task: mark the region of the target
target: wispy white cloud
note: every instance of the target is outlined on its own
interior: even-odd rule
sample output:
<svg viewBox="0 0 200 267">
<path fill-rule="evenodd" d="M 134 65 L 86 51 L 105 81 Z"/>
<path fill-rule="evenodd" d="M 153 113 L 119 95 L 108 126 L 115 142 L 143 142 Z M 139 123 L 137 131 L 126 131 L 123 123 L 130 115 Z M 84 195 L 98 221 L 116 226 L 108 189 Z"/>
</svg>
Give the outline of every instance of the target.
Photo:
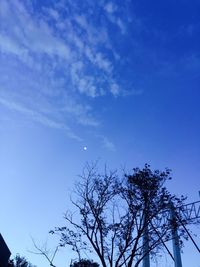
<svg viewBox="0 0 200 267">
<path fill-rule="evenodd" d="M 22 113 L 22 114 L 27 116 L 32 119 L 32 120 L 40 123 L 45 126 L 52 128 L 63 130 L 67 135 L 70 138 L 74 139 L 78 141 L 82 141 L 82 139 L 77 135 L 68 127 L 64 124 L 60 122 L 54 120 L 36 111 L 26 107 L 18 103 L 9 101 L 5 99 L 1 98 L 0 99 L 0 104 L 9 109 L 13 111 L 16 111 Z"/>
<path fill-rule="evenodd" d="M 118 96 L 120 92 L 120 88 L 119 88 L 118 84 L 113 81 L 110 86 L 110 89 L 112 93 L 114 96 Z"/>
<path fill-rule="evenodd" d="M 27 55 L 27 50 L 23 47 L 21 47 L 16 41 L 11 38 L 7 36 L 0 33 L 0 48 L 2 53 L 9 53 L 20 57 L 21 59 L 26 53 Z"/>
<path fill-rule="evenodd" d="M 96 127 L 100 125 L 100 122 L 95 119 L 90 112 L 91 112 L 91 106 L 85 104 L 85 105 L 75 102 L 75 100 L 71 98 L 71 99 L 68 98 L 60 111 L 61 112 L 65 114 L 67 113 L 70 117 L 71 115 L 71 119 L 74 119 L 78 123 L 85 126 L 89 126 Z"/>
<path fill-rule="evenodd" d="M 104 6 L 104 8 L 108 13 L 114 13 L 117 9 L 117 7 L 113 2 L 109 2 L 105 4 L 107 5 Z"/>
<path fill-rule="evenodd" d="M 117 18 L 116 21 L 116 23 L 120 29 L 122 34 L 125 34 L 127 30 L 125 24 L 122 20 L 123 19 Z"/>
<path fill-rule="evenodd" d="M 104 6 L 100 6 L 102 13 L 98 24 L 94 23 L 95 19 L 94 11 L 91 6 L 85 13 L 80 11 L 78 5 L 71 1 L 58 1 L 50 6 L 45 5 L 38 9 L 32 1 L 25 2 L 21 0 L 4 0 L 0 2 L 0 51 L 4 59 L 5 65 L 0 67 L 1 83 L 5 89 L 0 95 L 1 99 L 1 104 L 8 108 L 30 116 L 36 121 L 53 128 L 64 129 L 75 139 L 79 139 L 68 126 L 68 122 L 81 126 L 98 127 L 101 123 L 94 117 L 95 100 L 99 97 L 109 94 L 115 97 L 124 96 L 125 92 L 116 77 L 115 72 L 115 64 L 118 64 L 120 57 L 112 44 L 108 30 L 107 22 L 111 21 L 119 28 L 120 32 L 124 34 L 126 30 L 123 20 L 119 17 L 117 13 L 119 9 L 116 4 L 109 2 Z M 109 142 L 106 138 L 103 144 L 109 146 Z M 91 13 L 94 18 L 91 20 Z"/>
<path fill-rule="evenodd" d="M 48 16 L 49 14 L 50 18 L 52 18 L 56 21 L 59 21 L 60 17 L 60 16 L 57 10 L 54 9 L 50 7 L 48 8 L 44 8 L 44 12 L 45 10 Z"/>
<path fill-rule="evenodd" d="M 119 13 L 119 9 L 117 5 L 116 6 L 113 2 L 109 2 L 105 4 L 104 8 L 107 13 L 107 16 L 110 21 L 111 22 L 118 27 L 121 33 L 121 34 L 125 34 L 127 30 L 125 24 L 121 18 L 118 13 Z"/>
<path fill-rule="evenodd" d="M 77 92 L 93 97 L 102 96 L 102 87 L 104 87 L 104 93 L 109 92 L 112 94 L 112 90 L 110 90 L 110 79 L 113 79 L 113 65 L 108 56 L 102 52 L 101 47 L 105 47 L 112 55 L 112 47 L 109 42 L 107 30 L 104 26 L 96 28 L 90 23 L 88 23 L 88 16 L 81 14 L 69 14 L 67 20 L 59 15 L 59 11 L 54 8 L 44 8 L 44 14 L 38 14 L 34 12 L 34 8 L 29 5 L 29 9 L 23 5 L 23 2 L 16 0 L 13 5 L 9 0 L 3 4 L 1 19 L 2 30 L 0 38 L 0 46 L 1 52 L 16 56 L 25 63 L 34 66 L 40 63 L 45 64 L 44 57 L 46 56 L 46 62 L 51 65 L 52 71 L 57 67 L 62 68 L 67 67 L 72 75 L 73 87 L 77 89 Z M 77 61 L 83 63 L 82 69 L 78 72 L 79 79 L 74 79 L 74 71 L 73 66 Z M 56 23 L 48 23 L 49 17 L 53 17 Z M 94 72 L 98 75 L 99 79 L 94 79 Z M 58 25 L 63 28 L 55 30 Z M 63 37 L 62 31 L 66 33 Z M 92 68 L 94 71 L 90 72 Z"/>
<path fill-rule="evenodd" d="M 104 147 L 110 151 L 115 152 L 116 151 L 116 147 L 113 142 L 109 140 L 106 136 L 101 136 L 102 140 L 102 143 Z"/>
<path fill-rule="evenodd" d="M 124 90 L 123 91 L 122 95 L 125 96 L 132 96 L 130 95 L 134 96 L 138 96 L 143 94 L 145 92 L 141 89 L 136 89 L 132 88 L 134 89 Z"/>
</svg>

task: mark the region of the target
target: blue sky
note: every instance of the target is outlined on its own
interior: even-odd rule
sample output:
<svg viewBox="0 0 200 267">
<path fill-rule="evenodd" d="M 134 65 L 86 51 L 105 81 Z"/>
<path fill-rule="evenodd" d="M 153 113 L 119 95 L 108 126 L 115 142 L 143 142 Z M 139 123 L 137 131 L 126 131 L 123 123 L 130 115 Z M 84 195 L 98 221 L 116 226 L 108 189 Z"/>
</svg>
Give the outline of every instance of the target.
<svg viewBox="0 0 200 267">
<path fill-rule="evenodd" d="M 65 210 L 70 207 L 69 196 L 77 176 L 81 172 L 85 162 L 100 159 L 102 163 L 106 162 L 112 169 L 124 166 L 128 169 L 150 163 L 153 168 L 172 168 L 174 178 L 169 186 L 171 191 L 180 195 L 187 194 L 188 202 L 199 200 L 200 126 L 200 74 L 200 22 L 199 18 L 200 4 L 197 0 L 142 1 L 68 0 L 49 1 L 45 0 L 24 1 L 20 0 L 0 0 L 0 151 L 0 174 L 1 180 L 0 209 L 1 215 L 0 230 L 12 252 L 24 255 L 39 266 L 49 266 L 43 259 L 27 252 L 32 249 L 31 236 L 41 243 L 48 238 L 50 246 L 52 241 L 48 236 L 48 230 L 63 223 L 62 217 Z M 193 247 L 187 244 L 183 256 L 184 266 L 199 267 L 199 256 Z M 65 266 L 73 256 L 70 251 L 61 253 L 57 261 L 61 266 Z M 164 260 L 166 266 L 172 266 L 170 261 Z"/>
</svg>

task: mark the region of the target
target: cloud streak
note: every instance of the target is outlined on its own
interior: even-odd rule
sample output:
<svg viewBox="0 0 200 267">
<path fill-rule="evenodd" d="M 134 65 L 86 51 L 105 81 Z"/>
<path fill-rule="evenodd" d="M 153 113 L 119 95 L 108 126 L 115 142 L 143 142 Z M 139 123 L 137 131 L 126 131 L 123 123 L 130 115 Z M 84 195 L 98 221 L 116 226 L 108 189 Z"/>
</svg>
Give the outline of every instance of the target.
<svg viewBox="0 0 200 267">
<path fill-rule="evenodd" d="M 7 101 L 6 99 L 0 98 L 0 104 L 5 107 L 11 110 L 12 111 L 16 111 L 21 113 L 26 116 L 27 116 L 33 120 L 33 121 L 38 122 L 43 125 L 48 127 L 51 128 L 62 130 L 66 133 L 68 137 L 74 139 L 78 141 L 82 141 L 82 139 L 77 135 L 68 127 L 64 124 L 60 122 L 55 121 L 52 119 L 36 111 L 26 107 L 20 104 L 15 102 Z"/>
<path fill-rule="evenodd" d="M 4 0 L 0 2 L 0 50 L 2 62 L 0 69 L 0 78 L 1 86 L 0 90 L 1 105 L 14 111 L 19 112 L 48 127 L 65 130 L 69 137 L 80 141 L 82 139 L 72 131 L 73 127 L 88 127 L 97 128 L 103 124 L 96 115 L 102 111 L 96 111 L 97 101 L 104 96 L 117 97 L 129 95 L 128 90 L 123 89 L 120 77 L 116 73 L 116 66 L 118 67 L 121 58 L 111 39 L 109 29 L 110 23 L 117 27 L 117 34 L 123 36 L 126 32 L 125 22 L 119 15 L 119 6 L 110 2 L 105 6 L 104 2 L 95 3 L 88 1 L 84 4 L 77 5 L 72 1 L 58 1 L 50 6 L 44 3 L 39 7 L 32 2 Z M 102 144 L 110 150 L 113 143 L 105 138 Z M 137 89 L 133 94 L 137 95 Z"/>
<path fill-rule="evenodd" d="M 113 73 L 113 64 L 108 56 L 103 51 L 106 49 L 111 56 L 113 52 L 110 45 L 107 30 L 106 28 L 102 26 L 97 28 L 88 23 L 88 14 L 81 15 L 76 12 L 69 15 L 67 20 L 62 18 L 59 14 L 59 10 L 52 8 L 44 13 L 36 14 L 33 5 L 24 6 L 21 1 L 16 0 L 14 3 L 9 0 L 1 3 L 2 12 L 1 13 L 1 25 L 0 46 L 1 52 L 16 56 L 24 63 L 28 63 L 32 60 L 34 69 L 34 62 L 39 60 L 42 65 L 46 61 L 50 64 L 53 72 L 57 68 L 61 68 L 66 67 L 70 70 L 69 73 L 72 84 L 76 91 L 87 96 L 95 97 L 103 95 L 100 88 L 104 88 L 104 93 L 113 93 L 111 87 L 110 80 L 114 80 Z M 78 62 L 82 62 L 82 67 L 77 74 L 80 79 L 74 79 L 75 71 L 72 66 Z M 55 22 L 50 24 L 48 20 L 53 16 Z M 67 30 L 59 30 L 60 25 Z M 65 37 L 62 33 L 66 33 Z"/>
</svg>

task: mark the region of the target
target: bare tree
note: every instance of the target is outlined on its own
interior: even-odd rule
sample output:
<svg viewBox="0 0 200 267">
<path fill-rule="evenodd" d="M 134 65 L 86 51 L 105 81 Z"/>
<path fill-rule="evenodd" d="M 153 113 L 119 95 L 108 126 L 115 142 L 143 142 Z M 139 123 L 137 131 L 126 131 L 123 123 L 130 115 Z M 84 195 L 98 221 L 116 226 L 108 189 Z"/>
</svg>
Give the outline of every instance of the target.
<svg viewBox="0 0 200 267">
<path fill-rule="evenodd" d="M 32 237 L 32 242 L 34 247 L 34 251 L 28 251 L 34 254 L 44 256 L 48 262 L 51 267 L 56 267 L 56 264 L 55 266 L 54 261 L 55 257 L 59 250 L 60 245 L 56 246 L 56 247 L 52 252 L 47 246 L 47 242 L 46 242 L 41 246 L 37 245 L 34 239 Z"/>
<path fill-rule="evenodd" d="M 169 209 L 173 204 L 173 208 L 176 212 L 179 207 L 183 205 L 184 197 L 179 198 L 169 193 L 164 185 L 166 181 L 171 179 L 170 174 L 170 170 L 160 171 L 151 171 L 150 166 L 146 164 L 143 169 L 135 168 L 132 174 L 124 174 L 120 180 L 116 172 L 110 172 L 105 169 L 105 173 L 101 174 L 97 171 L 96 166 L 91 166 L 87 165 L 80 180 L 75 187 L 75 197 L 71 201 L 78 213 L 66 212 L 65 217 L 68 226 L 58 227 L 51 231 L 52 234 L 56 233 L 60 235 L 60 246 L 70 245 L 75 252 L 77 252 L 80 261 L 83 251 L 95 252 L 99 259 L 103 267 L 137 266 L 149 253 L 157 255 L 162 248 L 167 248 L 165 243 L 172 238 L 171 232 L 171 228 L 177 225 L 177 221 L 170 217 Z M 179 227 L 179 233 L 180 237 L 184 237 L 185 233 L 183 228 Z"/>
</svg>

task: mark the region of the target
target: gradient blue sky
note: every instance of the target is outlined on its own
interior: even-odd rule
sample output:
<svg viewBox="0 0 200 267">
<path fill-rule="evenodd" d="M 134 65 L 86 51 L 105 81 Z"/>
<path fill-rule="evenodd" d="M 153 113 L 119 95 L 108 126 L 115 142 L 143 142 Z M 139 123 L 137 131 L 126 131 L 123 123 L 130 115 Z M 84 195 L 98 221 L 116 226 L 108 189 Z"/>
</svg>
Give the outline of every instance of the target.
<svg viewBox="0 0 200 267">
<path fill-rule="evenodd" d="M 149 163 L 154 168 L 163 168 L 168 167 L 172 169 L 174 178 L 169 186 L 171 192 L 188 195 L 188 202 L 199 200 L 200 180 L 199 168 L 200 160 L 200 41 L 200 2 L 184 0 L 155 1 L 141 0 L 108 1 L 104 0 L 60 0 L 56 1 L 40 0 L 0 0 L 0 167 L 1 186 L 0 203 L 0 230 L 13 254 L 19 253 L 25 256 L 33 263 L 45 267 L 49 266 L 45 260 L 28 252 L 32 249 L 31 236 L 40 243 L 48 238 L 50 247 L 54 243 L 48 235 L 48 230 L 63 223 L 63 212 L 70 207 L 69 196 L 72 188 L 86 161 L 101 159 L 101 163 L 105 162 L 112 168 L 125 166 L 129 169 Z M 183 266 L 200 267 L 199 256 L 191 245 L 187 243 L 183 256 Z M 61 252 L 56 262 L 62 267 L 67 265 L 73 256 L 69 250 Z M 173 266 L 169 259 L 164 257 L 162 267 Z M 197 236 L 196 241 L 200 246 L 200 240 Z M 200 229 L 194 230 L 200 234 Z"/>
</svg>

